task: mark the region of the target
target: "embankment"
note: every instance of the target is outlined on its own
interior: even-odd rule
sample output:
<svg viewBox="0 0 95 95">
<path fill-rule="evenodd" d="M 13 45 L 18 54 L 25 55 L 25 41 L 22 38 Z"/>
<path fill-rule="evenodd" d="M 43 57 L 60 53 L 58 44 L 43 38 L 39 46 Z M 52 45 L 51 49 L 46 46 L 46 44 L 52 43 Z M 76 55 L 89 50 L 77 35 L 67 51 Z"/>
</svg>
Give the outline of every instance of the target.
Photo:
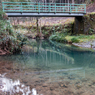
<svg viewBox="0 0 95 95">
<path fill-rule="evenodd" d="M 11 25 L 9 20 L 8 19 L 7 15 L 3 12 L 2 11 L 1 9 L 0 12 L 0 55 L 12 54 L 16 53 L 21 52 L 21 49 L 23 45 L 26 40 L 26 38 L 18 32 L 13 29 L 12 25 Z"/>
<path fill-rule="evenodd" d="M 94 50 L 95 46 L 95 39 L 94 41 L 95 37 L 95 13 L 93 12 L 88 14 L 87 14 L 82 17 L 80 22 L 80 26 L 76 28 L 78 28 L 78 31 L 74 31 L 75 29 L 74 30 L 75 26 L 74 28 L 75 25 L 73 25 L 78 23 L 75 23 L 75 22 L 71 24 L 69 23 L 68 22 L 65 28 L 64 26 L 64 31 L 59 32 L 58 30 L 54 35 L 53 33 L 50 37 L 50 40 L 57 41 L 57 42 L 61 42 L 72 43 L 74 45 L 87 48 L 93 48 Z M 71 31 L 68 31 L 69 30 Z"/>
</svg>

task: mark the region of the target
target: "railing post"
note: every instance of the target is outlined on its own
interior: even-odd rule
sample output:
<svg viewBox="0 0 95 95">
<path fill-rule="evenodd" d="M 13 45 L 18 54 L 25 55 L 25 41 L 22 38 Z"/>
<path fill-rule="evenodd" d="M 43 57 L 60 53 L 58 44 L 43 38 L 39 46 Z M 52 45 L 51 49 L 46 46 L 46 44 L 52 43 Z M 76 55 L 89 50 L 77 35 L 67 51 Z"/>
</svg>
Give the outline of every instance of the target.
<svg viewBox="0 0 95 95">
<path fill-rule="evenodd" d="M 63 7 L 63 13 L 64 11 L 64 5 Z"/>
<path fill-rule="evenodd" d="M 77 7 L 75 7 L 75 12 L 77 12 Z"/>
<path fill-rule="evenodd" d="M 55 14 L 56 12 L 56 2 L 55 4 Z"/>
<path fill-rule="evenodd" d="M 70 2 L 70 13 L 71 15 L 71 10 L 72 6 Z"/>
<path fill-rule="evenodd" d="M 40 3 L 38 3 L 38 11 L 40 14 Z"/>
<path fill-rule="evenodd" d="M 22 7 L 22 1 L 21 4 L 21 14 L 23 12 Z"/>
<path fill-rule="evenodd" d="M 43 6 L 42 4 L 41 12 L 43 12 Z"/>
<path fill-rule="evenodd" d="M 38 11 L 37 10 L 36 8 L 37 4 L 35 4 L 34 7 L 34 12 Z"/>
<path fill-rule="evenodd" d="M 84 13 L 86 13 L 86 3 L 84 6 Z"/>
<path fill-rule="evenodd" d="M 49 12 L 51 12 L 50 3 L 49 4 Z"/>
<path fill-rule="evenodd" d="M 3 13 L 4 11 L 4 2 L 2 2 L 2 3 Z"/>
</svg>

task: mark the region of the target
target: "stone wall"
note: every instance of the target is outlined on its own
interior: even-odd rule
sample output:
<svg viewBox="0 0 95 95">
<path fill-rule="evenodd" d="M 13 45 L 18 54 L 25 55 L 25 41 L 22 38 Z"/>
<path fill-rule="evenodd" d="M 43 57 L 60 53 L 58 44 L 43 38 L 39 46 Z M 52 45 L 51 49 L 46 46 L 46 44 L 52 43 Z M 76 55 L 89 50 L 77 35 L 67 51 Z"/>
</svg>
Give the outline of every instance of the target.
<svg viewBox="0 0 95 95">
<path fill-rule="evenodd" d="M 95 32 L 95 13 L 89 13 L 91 14 L 87 14 L 82 17 L 75 17 L 74 29 L 74 33 L 77 34 L 94 34 Z"/>
<path fill-rule="evenodd" d="M 84 29 L 84 33 L 89 34 L 95 33 L 95 13 L 92 13 L 85 15 L 83 18 Z"/>
</svg>

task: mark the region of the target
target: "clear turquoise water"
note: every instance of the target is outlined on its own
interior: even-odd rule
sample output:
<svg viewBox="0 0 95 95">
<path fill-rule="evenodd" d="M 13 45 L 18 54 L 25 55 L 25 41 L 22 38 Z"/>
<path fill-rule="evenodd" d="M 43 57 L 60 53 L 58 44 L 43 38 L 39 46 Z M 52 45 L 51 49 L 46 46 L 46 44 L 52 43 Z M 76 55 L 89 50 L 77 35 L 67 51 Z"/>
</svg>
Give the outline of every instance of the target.
<svg viewBox="0 0 95 95">
<path fill-rule="evenodd" d="M 21 80 L 21 82 L 25 85 L 31 86 L 29 87 L 35 88 L 39 87 L 39 83 L 43 88 L 40 87 L 39 89 L 42 89 L 44 88 L 44 83 L 48 84 L 47 85 L 51 83 L 52 84 L 60 83 L 69 81 L 71 86 L 73 83 L 76 87 L 76 93 L 77 93 L 77 85 L 78 85 L 80 89 L 80 85 L 76 83 L 80 83 L 80 81 L 83 83 L 83 81 L 90 83 L 91 86 L 94 85 L 93 82 L 95 78 L 95 52 L 92 52 L 86 49 L 84 49 L 65 44 L 60 44 L 55 42 L 51 42 L 44 40 L 29 40 L 29 41 L 28 45 L 24 46 L 22 53 L 22 54 L 17 55 L 5 56 L 0 56 L 0 59 L 3 60 L 7 61 L 11 61 L 13 65 L 12 64 L 12 68 L 11 72 L 14 68 L 14 70 L 19 70 L 12 75 L 11 74 L 11 78 L 17 80 Z M 85 84 L 82 84 L 82 89 L 84 88 L 86 90 L 91 88 L 92 87 L 88 86 L 90 88 L 83 87 Z M 62 95 L 60 94 L 51 94 L 54 95 Z M 50 94 L 42 94 L 45 95 L 52 95 Z M 43 90 L 42 91 L 42 93 L 45 93 Z M 74 94 L 67 94 L 70 95 L 74 95 Z M 89 95 L 95 95 L 93 94 L 88 94 Z M 62 93 L 62 91 L 59 92 Z M 82 94 L 80 94 L 78 95 L 82 95 Z M 48 87 L 50 86 L 45 86 Z M 73 92 L 75 93 L 74 90 Z M 29 94 L 24 94 L 27 95 Z M 87 95 L 85 94 L 83 94 L 84 95 Z M 85 91 L 83 92 L 85 93 Z M 22 93 L 21 95 L 23 95 Z M 64 95 L 66 95 L 65 93 Z M 75 94 L 76 95 L 78 94 Z"/>
<path fill-rule="evenodd" d="M 83 68 L 87 67 L 90 68 L 94 68 L 95 66 L 95 52 L 88 51 L 88 50 L 77 47 L 72 46 L 70 45 L 64 44 L 60 44 L 55 42 L 51 42 L 42 40 L 43 41 L 30 40 L 29 45 L 24 48 L 22 54 L 16 55 L 6 56 L 0 57 L 7 61 L 8 60 L 12 61 L 14 63 L 18 64 L 20 68 L 20 69 L 24 70 L 24 68 L 31 68 L 31 70 L 34 69 L 38 71 L 38 70 L 42 71 L 40 70 L 56 70 L 63 69 L 74 68 L 78 68 L 83 67 Z"/>
</svg>

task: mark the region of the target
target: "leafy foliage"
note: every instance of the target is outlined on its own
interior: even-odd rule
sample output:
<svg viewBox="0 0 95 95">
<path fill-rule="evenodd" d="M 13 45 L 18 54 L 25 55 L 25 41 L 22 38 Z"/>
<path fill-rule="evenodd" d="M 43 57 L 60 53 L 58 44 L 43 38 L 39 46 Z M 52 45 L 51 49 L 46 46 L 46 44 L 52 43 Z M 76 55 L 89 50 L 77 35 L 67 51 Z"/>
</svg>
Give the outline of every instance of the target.
<svg viewBox="0 0 95 95">
<path fill-rule="evenodd" d="M 54 34 L 50 36 L 49 39 L 54 41 L 61 42 L 67 42 L 67 41 L 64 35 L 58 34 Z"/>
<path fill-rule="evenodd" d="M 10 53 L 15 53 L 20 52 L 23 45 L 24 43 L 25 45 L 26 38 L 18 32 L 14 31 L 14 30 L 11 24 L 9 23 L 11 22 L 6 19 L 9 18 L 5 15 L 7 14 L 4 14 L 1 10 L 0 13 L 0 47 L 1 49 L 9 52 Z"/>
<path fill-rule="evenodd" d="M 77 38 L 72 38 L 71 40 L 74 44 L 74 42 L 77 43 L 79 42 L 79 39 Z"/>
</svg>

